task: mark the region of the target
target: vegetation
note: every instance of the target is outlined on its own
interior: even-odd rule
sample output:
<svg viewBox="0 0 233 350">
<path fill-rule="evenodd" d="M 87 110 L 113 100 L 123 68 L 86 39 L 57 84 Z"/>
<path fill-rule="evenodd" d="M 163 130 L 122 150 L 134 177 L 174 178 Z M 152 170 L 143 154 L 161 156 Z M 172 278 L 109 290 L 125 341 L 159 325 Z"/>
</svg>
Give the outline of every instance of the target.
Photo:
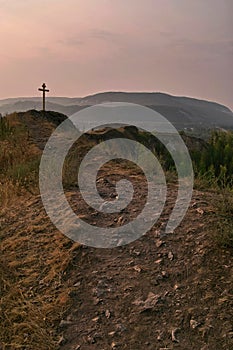
<svg viewBox="0 0 233 350">
<path fill-rule="evenodd" d="M 217 209 L 218 220 L 215 222 L 214 233 L 214 238 L 217 243 L 218 244 L 222 247 L 224 248 L 231 249 L 233 248 L 233 193 L 232 188 L 226 187 L 228 188 L 221 188 L 220 194 L 220 198 L 219 200 L 215 205 Z"/>
<path fill-rule="evenodd" d="M 215 241 L 221 246 L 225 248 L 233 248 L 233 132 L 229 131 L 213 131 L 204 149 L 190 152 L 192 157 L 195 174 L 195 180 L 196 187 L 203 190 L 212 189 L 219 194 L 219 201 L 215 202 L 214 204 L 216 208 L 218 218 L 213 228 Z"/>
<path fill-rule="evenodd" d="M 233 132 L 226 132 L 214 131 L 211 136 L 207 145 L 206 149 L 201 152 L 200 151 L 192 152 L 192 156 L 196 175 L 208 181 L 210 185 L 212 184 L 216 184 L 221 187 L 232 186 L 233 162 Z"/>
<path fill-rule="evenodd" d="M 211 189 L 211 188 L 220 194 L 219 201 L 215 202 L 215 206 L 217 211 L 218 219 L 213 229 L 216 242 L 221 246 L 225 248 L 233 248 L 233 132 L 229 131 L 226 132 L 222 131 L 213 131 L 207 144 L 206 143 L 206 148 L 201 151 L 191 151 L 191 155 L 193 160 L 193 165 L 196 177 L 196 186 L 202 190 Z"/>
<path fill-rule="evenodd" d="M 34 145 L 29 142 L 28 133 L 25 127 L 18 123 L 16 113 L 6 118 L 0 118 L 0 177 L 1 181 L 0 186 L 0 205 L 3 205 L 13 200 L 17 194 L 24 193 L 25 190 L 29 191 L 33 191 L 36 189 L 36 185 L 38 181 L 38 174 L 40 155 L 38 151 Z"/>
<path fill-rule="evenodd" d="M 11 127 L 9 122 L 7 118 L 4 118 L 0 116 L 0 140 L 4 140 L 5 139 L 10 135 L 12 134 L 13 130 L 13 128 Z"/>
</svg>

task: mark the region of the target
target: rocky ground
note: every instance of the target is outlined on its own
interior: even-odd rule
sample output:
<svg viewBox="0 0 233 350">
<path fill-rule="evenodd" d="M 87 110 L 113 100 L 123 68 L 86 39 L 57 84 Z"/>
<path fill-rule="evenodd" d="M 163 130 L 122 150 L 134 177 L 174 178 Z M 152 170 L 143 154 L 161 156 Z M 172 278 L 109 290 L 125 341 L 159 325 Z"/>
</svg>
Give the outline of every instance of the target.
<svg viewBox="0 0 233 350">
<path fill-rule="evenodd" d="M 61 314 L 57 316 L 53 326 L 47 317 L 61 350 L 86 349 L 126 349 L 139 350 L 144 348 L 151 349 L 229 349 L 233 347 L 232 308 L 232 257 L 230 251 L 220 249 L 213 242 L 212 234 L 215 217 L 213 203 L 214 194 L 195 191 L 189 211 L 182 223 L 173 234 L 164 235 L 163 225 L 167 220 L 176 191 L 171 185 L 169 200 L 158 224 L 145 236 L 129 245 L 110 249 L 98 249 L 77 245 L 60 235 L 46 216 L 40 198 L 30 198 L 27 202 L 13 208 L 3 220 L 2 251 L 7 263 L 17 271 L 21 291 L 26 299 L 33 303 L 38 311 L 49 306 L 49 315 L 57 304 L 61 309 Z M 68 191 L 67 198 L 75 205 L 77 196 L 74 191 Z M 25 336 L 25 346 L 19 348 L 29 349 Z M 47 349 L 45 344 L 41 349 Z"/>
</svg>

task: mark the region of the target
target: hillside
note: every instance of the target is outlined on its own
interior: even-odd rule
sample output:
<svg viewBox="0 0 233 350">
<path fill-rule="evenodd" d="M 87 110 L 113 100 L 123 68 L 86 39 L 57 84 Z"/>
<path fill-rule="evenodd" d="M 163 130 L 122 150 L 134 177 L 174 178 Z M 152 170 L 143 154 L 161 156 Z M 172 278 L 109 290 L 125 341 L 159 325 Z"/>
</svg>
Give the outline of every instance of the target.
<svg viewBox="0 0 233 350">
<path fill-rule="evenodd" d="M 108 92 L 80 98 L 47 97 L 47 109 L 56 111 L 65 114 L 69 116 L 88 106 L 99 104 L 106 102 L 124 102 L 140 104 L 151 108 L 157 111 L 167 118 L 179 130 L 187 129 L 196 135 L 202 134 L 204 130 L 208 130 L 212 128 L 216 128 L 233 129 L 233 113 L 229 108 L 217 103 L 192 98 L 172 96 L 164 93 L 134 93 L 112 92 Z M 17 99 L 10 99 L 0 100 L 0 113 L 3 115 L 14 112 L 25 111 L 32 109 L 41 109 L 41 102 L 39 98 L 19 98 Z"/>
<path fill-rule="evenodd" d="M 129 245 L 110 249 L 96 249 L 75 243 L 61 234 L 51 222 L 43 207 L 38 188 L 38 166 L 43 149 L 51 133 L 67 116 L 54 112 L 29 111 L 25 113 L 15 113 L 7 117 L 8 121 L 0 138 L 0 174 L 1 178 L 0 197 L 0 231 L 1 249 L 0 272 L 0 323 L 0 349 L 5 350 L 100 350 L 126 349 L 139 350 L 187 349 L 200 350 L 231 350 L 233 346 L 233 301 L 232 297 L 233 275 L 232 244 L 222 244 L 226 230 L 233 230 L 233 224 L 229 220 L 233 211 L 233 201 L 232 192 L 204 186 L 205 182 L 197 182 L 189 209 L 180 226 L 171 235 L 163 232 L 177 196 L 177 179 L 173 173 L 167 172 L 168 192 L 167 201 L 159 221 L 145 236 Z M 101 227 L 120 226 L 130 221 L 142 210 L 147 193 L 145 179 L 140 169 L 125 162 L 112 161 L 104 165 L 98 175 L 97 186 L 103 198 L 110 201 L 115 193 L 115 183 L 122 178 L 128 178 L 134 185 L 135 197 L 127 208 L 118 214 L 104 215 L 87 206 L 81 197 L 77 184 L 69 178 L 70 182 L 63 185 L 67 199 L 76 214 L 88 222 Z M 92 132 L 84 136 L 68 156 L 77 165 L 87 151 L 101 140 L 114 136 L 122 136 L 137 139 L 145 135 L 133 128 L 118 128 Z M 184 135 L 184 139 L 190 150 L 204 151 L 207 143 L 199 139 Z"/>
</svg>

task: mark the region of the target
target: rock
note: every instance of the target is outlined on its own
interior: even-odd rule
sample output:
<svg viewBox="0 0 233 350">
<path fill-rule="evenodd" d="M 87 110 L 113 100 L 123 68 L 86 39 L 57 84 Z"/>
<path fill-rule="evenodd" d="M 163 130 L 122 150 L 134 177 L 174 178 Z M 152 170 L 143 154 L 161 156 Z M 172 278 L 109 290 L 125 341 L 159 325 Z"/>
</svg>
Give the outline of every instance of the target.
<svg viewBox="0 0 233 350">
<path fill-rule="evenodd" d="M 61 336 L 58 341 L 57 344 L 60 346 L 64 345 L 67 341 L 63 336 Z"/>
<path fill-rule="evenodd" d="M 98 316 L 92 319 L 93 322 L 98 322 L 100 319 L 100 317 Z"/>
<path fill-rule="evenodd" d="M 88 342 L 92 344 L 95 344 L 96 342 L 96 340 L 94 336 L 90 336 L 89 334 L 88 338 Z"/>
<path fill-rule="evenodd" d="M 81 282 L 78 282 L 74 284 L 74 287 L 79 287 L 81 284 Z"/>
<path fill-rule="evenodd" d="M 192 319 L 190 321 L 190 327 L 193 329 L 197 328 L 200 324 L 196 321 L 197 320 Z"/>
<path fill-rule="evenodd" d="M 158 332 L 157 340 L 160 341 L 162 340 L 162 335 L 160 329 Z"/>
<path fill-rule="evenodd" d="M 148 295 L 148 297 L 145 302 L 145 308 L 151 308 L 155 306 L 157 304 L 160 297 L 159 295 L 155 295 L 154 293 L 150 292 Z"/>
<path fill-rule="evenodd" d="M 117 223 L 121 225 L 123 225 L 126 219 L 123 215 L 119 217 Z"/>
<path fill-rule="evenodd" d="M 165 242 L 161 240 L 157 240 L 159 241 L 156 241 L 156 247 L 158 248 L 162 246 L 164 243 L 165 245 Z"/>
<path fill-rule="evenodd" d="M 108 333 L 109 336 L 113 336 L 117 333 L 114 331 L 112 331 Z"/>
<path fill-rule="evenodd" d="M 151 292 L 148 295 L 147 299 L 144 301 L 140 299 L 138 299 L 133 302 L 134 305 L 139 306 L 139 308 L 140 312 L 141 312 L 152 309 L 155 307 L 159 300 L 160 296 L 161 295 L 157 295 Z"/>
<path fill-rule="evenodd" d="M 140 273 L 142 269 L 141 268 L 141 267 L 137 265 L 133 267 L 134 270 Z"/>
<path fill-rule="evenodd" d="M 179 341 L 176 337 L 176 333 L 177 333 L 179 329 L 178 328 L 174 328 L 173 330 L 172 328 L 171 335 L 172 341 L 178 343 Z"/>
<path fill-rule="evenodd" d="M 134 264 L 134 260 L 129 260 L 131 261 L 127 262 L 127 266 L 128 264 L 129 266 Z"/>
<path fill-rule="evenodd" d="M 168 255 L 168 259 L 172 261 L 174 259 L 174 255 L 173 255 L 172 251 L 169 251 Z"/>
<path fill-rule="evenodd" d="M 155 263 L 156 264 L 162 264 L 160 263 L 164 260 L 160 258 L 161 259 L 156 260 Z"/>
<path fill-rule="evenodd" d="M 200 208 L 197 208 L 196 211 L 201 215 L 205 214 L 204 213 L 204 210 Z"/>
<path fill-rule="evenodd" d="M 61 320 L 60 324 L 59 325 L 60 328 L 64 328 L 71 324 L 72 324 L 72 322 L 67 320 Z"/>
<path fill-rule="evenodd" d="M 96 306 L 104 301 L 103 300 L 103 299 L 96 297 L 92 298 L 94 299 L 94 305 Z"/>
<path fill-rule="evenodd" d="M 110 319 L 109 318 L 111 317 L 111 314 L 109 310 L 106 310 L 105 313 L 106 318 Z"/>
<path fill-rule="evenodd" d="M 130 254 L 134 255 L 139 256 L 141 255 L 140 251 L 139 251 L 135 249 L 131 251 L 130 250 Z"/>
</svg>

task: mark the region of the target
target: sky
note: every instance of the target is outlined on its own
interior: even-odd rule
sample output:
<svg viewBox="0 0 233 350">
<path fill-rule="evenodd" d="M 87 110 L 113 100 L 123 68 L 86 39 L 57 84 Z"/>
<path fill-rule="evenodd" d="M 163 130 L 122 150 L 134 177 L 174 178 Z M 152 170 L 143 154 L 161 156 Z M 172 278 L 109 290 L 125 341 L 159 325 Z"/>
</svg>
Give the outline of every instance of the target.
<svg viewBox="0 0 233 350">
<path fill-rule="evenodd" d="M 52 96 L 80 97 L 104 91 L 145 91 L 164 92 L 176 95 L 189 96 L 211 100 L 222 103 L 233 109 L 233 0 L 39 0 L 0 0 L 0 80 L 0 98 L 24 96 L 41 96 L 37 89 L 45 81 Z"/>
</svg>

